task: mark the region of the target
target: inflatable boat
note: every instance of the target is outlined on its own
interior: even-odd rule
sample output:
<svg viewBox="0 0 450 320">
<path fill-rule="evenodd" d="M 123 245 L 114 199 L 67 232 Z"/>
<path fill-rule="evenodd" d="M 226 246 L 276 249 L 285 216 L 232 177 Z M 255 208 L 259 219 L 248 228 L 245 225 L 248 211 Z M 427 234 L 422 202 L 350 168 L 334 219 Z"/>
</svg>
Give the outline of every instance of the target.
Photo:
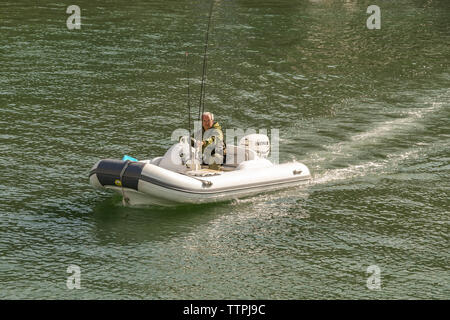
<svg viewBox="0 0 450 320">
<path fill-rule="evenodd" d="M 307 183 L 311 178 L 310 172 L 307 166 L 298 162 L 293 162 L 281 164 L 274 164 L 267 158 L 270 148 L 268 136 L 259 134 L 254 134 L 242 138 L 238 146 L 231 145 L 226 147 L 226 161 L 212 170 L 210 166 L 200 164 L 198 152 L 188 141 L 188 137 L 184 137 L 170 148 L 164 156 L 141 161 L 131 158 L 100 160 L 94 165 L 89 174 L 90 184 L 97 188 L 114 190 L 123 196 L 124 204 L 133 206 L 148 205 L 161 205 L 194 204 L 224 201 L 245 197 L 265 192 L 296 186 Z"/>
</svg>

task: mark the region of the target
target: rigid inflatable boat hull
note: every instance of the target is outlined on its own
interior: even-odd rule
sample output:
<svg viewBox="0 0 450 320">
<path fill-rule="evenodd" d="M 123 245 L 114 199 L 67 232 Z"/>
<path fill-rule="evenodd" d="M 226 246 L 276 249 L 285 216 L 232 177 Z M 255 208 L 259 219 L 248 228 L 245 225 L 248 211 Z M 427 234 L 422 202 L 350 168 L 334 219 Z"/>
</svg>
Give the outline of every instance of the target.
<svg viewBox="0 0 450 320">
<path fill-rule="evenodd" d="M 221 172 L 214 176 L 202 177 L 195 177 L 170 171 L 147 162 L 129 162 L 117 160 L 101 160 L 91 169 L 90 180 L 91 184 L 96 187 L 114 190 L 122 195 L 126 203 L 134 206 L 147 205 L 173 205 L 217 202 L 240 198 L 266 192 L 297 186 L 307 183 L 310 178 L 310 172 L 306 166 L 297 162 L 268 166 L 263 163 L 263 167 Z"/>
</svg>

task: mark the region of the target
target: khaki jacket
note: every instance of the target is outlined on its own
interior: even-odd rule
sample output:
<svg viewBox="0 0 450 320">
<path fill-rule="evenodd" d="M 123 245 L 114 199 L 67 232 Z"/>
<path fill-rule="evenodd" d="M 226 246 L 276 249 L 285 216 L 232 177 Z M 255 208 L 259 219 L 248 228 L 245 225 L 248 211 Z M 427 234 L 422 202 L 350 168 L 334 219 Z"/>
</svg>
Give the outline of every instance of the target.
<svg viewBox="0 0 450 320">
<path fill-rule="evenodd" d="M 222 144 L 224 149 L 225 149 L 224 142 L 224 137 L 221 126 L 218 122 L 214 122 L 212 128 L 211 128 L 206 131 L 202 128 L 202 134 L 203 140 L 205 143 L 202 148 L 202 153 L 205 149 L 205 148 L 214 143 L 216 143 L 216 145 L 218 145 Z"/>
</svg>

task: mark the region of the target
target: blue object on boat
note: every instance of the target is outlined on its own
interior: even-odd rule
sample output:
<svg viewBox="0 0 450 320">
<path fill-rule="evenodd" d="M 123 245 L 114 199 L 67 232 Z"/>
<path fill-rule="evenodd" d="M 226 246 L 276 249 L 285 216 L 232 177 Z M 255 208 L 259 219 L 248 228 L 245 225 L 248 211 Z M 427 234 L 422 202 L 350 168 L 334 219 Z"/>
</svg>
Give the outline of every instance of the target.
<svg viewBox="0 0 450 320">
<path fill-rule="evenodd" d="M 138 161 L 138 160 L 130 156 L 126 155 L 123 155 L 125 156 L 121 159 L 124 161 L 128 160 L 133 161 Z"/>
</svg>

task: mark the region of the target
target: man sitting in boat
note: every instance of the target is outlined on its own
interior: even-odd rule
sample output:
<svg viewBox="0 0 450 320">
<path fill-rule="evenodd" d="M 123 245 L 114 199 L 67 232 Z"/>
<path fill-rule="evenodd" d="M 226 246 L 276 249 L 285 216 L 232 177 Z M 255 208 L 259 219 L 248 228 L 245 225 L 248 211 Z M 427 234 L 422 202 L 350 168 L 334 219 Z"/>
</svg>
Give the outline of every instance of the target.
<svg viewBox="0 0 450 320">
<path fill-rule="evenodd" d="M 206 112 L 202 114 L 202 142 L 201 142 L 203 158 L 203 164 L 209 165 L 209 168 L 216 170 L 219 168 L 219 165 L 225 162 L 226 151 L 226 147 L 224 141 L 224 136 L 221 127 L 219 123 L 214 121 L 214 116 L 211 112 Z"/>
</svg>

